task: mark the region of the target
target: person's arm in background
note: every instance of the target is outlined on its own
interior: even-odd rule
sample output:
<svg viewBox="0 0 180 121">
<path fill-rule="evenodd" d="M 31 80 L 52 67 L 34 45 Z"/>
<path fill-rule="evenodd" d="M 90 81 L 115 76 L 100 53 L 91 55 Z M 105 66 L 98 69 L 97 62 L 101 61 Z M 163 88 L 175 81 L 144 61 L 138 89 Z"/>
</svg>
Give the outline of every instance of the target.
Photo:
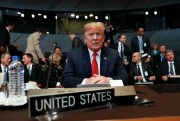
<svg viewBox="0 0 180 121">
<path fill-rule="evenodd" d="M 43 54 L 41 49 L 40 46 L 40 40 L 37 38 L 33 38 L 33 43 L 35 50 L 35 51 L 39 58 L 40 59 L 44 62 L 46 62 L 46 61 Z"/>
</svg>

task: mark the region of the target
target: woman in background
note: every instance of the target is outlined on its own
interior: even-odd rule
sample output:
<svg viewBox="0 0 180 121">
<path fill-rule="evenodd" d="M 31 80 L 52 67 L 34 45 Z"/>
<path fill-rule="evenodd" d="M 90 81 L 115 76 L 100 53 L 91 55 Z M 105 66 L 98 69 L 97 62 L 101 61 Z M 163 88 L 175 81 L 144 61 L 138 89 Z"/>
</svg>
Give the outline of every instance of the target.
<svg viewBox="0 0 180 121">
<path fill-rule="evenodd" d="M 61 76 L 61 74 L 64 68 L 66 62 L 65 61 L 64 57 L 62 55 L 61 49 L 60 47 L 56 47 L 54 51 L 54 53 L 52 53 L 49 57 L 49 59 L 48 59 L 51 66 L 50 80 L 49 78 L 50 82 L 48 87 L 55 87 L 57 80 L 59 80 Z"/>
</svg>

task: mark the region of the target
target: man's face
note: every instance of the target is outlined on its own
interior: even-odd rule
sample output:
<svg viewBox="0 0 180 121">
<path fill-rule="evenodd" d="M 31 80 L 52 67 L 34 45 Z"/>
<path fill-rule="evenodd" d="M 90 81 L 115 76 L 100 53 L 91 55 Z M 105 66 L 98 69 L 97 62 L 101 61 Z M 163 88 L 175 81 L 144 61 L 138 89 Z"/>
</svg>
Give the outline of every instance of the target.
<svg viewBox="0 0 180 121">
<path fill-rule="evenodd" d="M 10 25 L 9 27 L 9 31 L 13 31 L 15 27 L 14 25 Z"/>
<path fill-rule="evenodd" d="M 22 60 L 24 65 L 27 65 L 31 63 L 31 58 L 28 58 L 27 55 L 24 55 Z"/>
<path fill-rule="evenodd" d="M 87 46 L 91 51 L 96 52 L 100 50 L 102 48 L 105 36 L 104 35 L 104 31 L 101 31 L 103 30 L 96 28 L 98 29 L 94 28 L 91 28 L 91 29 L 85 32 L 84 36 L 84 40 Z"/>
<path fill-rule="evenodd" d="M 121 35 L 120 39 L 119 39 L 122 44 L 123 42 L 123 45 L 126 41 L 126 36 L 125 35 Z"/>
<path fill-rule="evenodd" d="M 70 40 L 73 41 L 74 37 L 76 36 L 72 34 L 70 35 L 69 36 Z"/>
<path fill-rule="evenodd" d="M 170 52 L 166 54 L 166 59 L 171 62 L 174 61 L 174 53 L 172 52 Z"/>
<path fill-rule="evenodd" d="M 165 53 L 166 51 L 166 47 L 164 46 L 160 46 L 159 51 L 160 49 L 160 53 Z"/>
<path fill-rule="evenodd" d="M 56 48 L 55 50 L 55 54 L 60 55 L 61 51 L 59 48 Z"/>
<path fill-rule="evenodd" d="M 40 37 L 44 34 L 42 32 L 37 32 L 39 37 Z"/>
<path fill-rule="evenodd" d="M 11 56 L 9 55 L 4 55 L 6 56 L 2 59 L 1 60 L 2 65 L 7 66 L 8 66 L 11 61 Z"/>
<path fill-rule="evenodd" d="M 137 32 L 137 35 L 142 36 L 144 33 L 144 29 L 143 28 L 139 28 Z"/>
<path fill-rule="evenodd" d="M 136 53 L 134 53 L 132 57 L 132 62 L 136 63 L 140 62 L 141 58 L 140 54 Z"/>
</svg>

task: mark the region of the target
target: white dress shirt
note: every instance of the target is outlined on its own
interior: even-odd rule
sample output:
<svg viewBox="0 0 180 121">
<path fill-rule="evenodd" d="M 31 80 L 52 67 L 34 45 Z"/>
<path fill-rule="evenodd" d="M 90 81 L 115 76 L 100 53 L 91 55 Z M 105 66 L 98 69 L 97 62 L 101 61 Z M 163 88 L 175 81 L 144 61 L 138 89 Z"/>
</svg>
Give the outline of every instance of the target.
<svg viewBox="0 0 180 121">
<path fill-rule="evenodd" d="M 168 60 L 168 64 L 169 70 L 168 71 L 170 74 L 170 63 L 172 63 L 172 64 L 174 75 L 176 75 L 174 63 L 174 61 L 170 62 Z"/>
<path fill-rule="evenodd" d="M 136 65 L 136 66 L 139 65 L 141 75 L 143 78 L 143 82 L 147 82 L 144 75 L 142 67 L 142 63 L 141 62 L 137 64 Z"/>
</svg>

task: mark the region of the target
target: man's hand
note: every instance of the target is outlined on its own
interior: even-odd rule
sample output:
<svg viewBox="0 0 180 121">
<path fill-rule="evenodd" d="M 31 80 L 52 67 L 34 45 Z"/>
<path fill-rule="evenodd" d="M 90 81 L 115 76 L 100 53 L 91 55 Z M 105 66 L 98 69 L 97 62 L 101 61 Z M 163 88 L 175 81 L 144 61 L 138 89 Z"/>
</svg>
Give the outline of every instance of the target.
<svg viewBox="0 0 180 121">
<path fill-rule="evenodd" d="M 168 80 L 168 76 L 162 76 L 162 79 L 163 81 L 167 81 Z"/>
<path fill-rule="evenodd" d="M 46 60 L 45 58 L 41 58 L 41 62 L 42 60 L 45 64 Z"/>
<path fill-rule="evenodd" d="M 93 75 L 93 76 L 87 79 L 86 78 L 85 84 L 109 84 L 110 82 L 110 78 L 103 76 L 97 75 Z"/>
<path fill-rule="evenodd" d="M 150 76 L 149 79 L 150 81 L 154 81 L 156 79 L 155 76 Z"/>
<path fill-rule="evenodd" d="M 141 76 L 136 76 L 135 80 L 143 80 L 143 77 Z"/>
</svg>

